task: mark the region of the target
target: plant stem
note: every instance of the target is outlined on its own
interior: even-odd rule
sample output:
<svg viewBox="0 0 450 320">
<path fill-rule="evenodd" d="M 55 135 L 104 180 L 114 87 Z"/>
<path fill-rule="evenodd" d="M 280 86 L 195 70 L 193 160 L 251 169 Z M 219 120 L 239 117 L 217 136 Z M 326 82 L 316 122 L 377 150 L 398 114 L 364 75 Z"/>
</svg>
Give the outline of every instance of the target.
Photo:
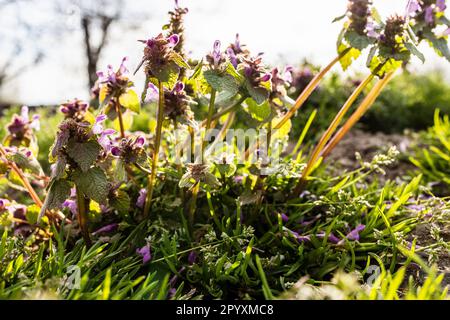
<svg viewBox="0 0 450 320">
<path fill-rule="evenodd" d="M 206 130 L 210 129 L 213 115 L 214 115 L 214 110 L 216 94 L 216 90 L 214 89 L 212 89 L 211 93 L 209 106 L 208 111 L 208 113 L 205 126 Z"/>
<path fill-rule="evenodd" d="M 316 163 L 319 157 L 320 153 L 339 125 L 345 115 L 350 108 L 362 92 L 372 80 L 375 77 L 371 74 L 356 88 L 339 111 L 329 126 L 320 139 L 311 156 L 308 162 L 306 167 L 303 171 L 302 176 L 298 185 L 298 189 L 299 187 L 304 184 L 309 174 Z M 299 191 L 296 187 L 294 194 Z"/>
<path fill-rule="evenodd" d="M 125 133 L 123 121 L 121 109 L 121 107 L 118 101 L 116 101 L 116 111 L 118 115 L 119 124 L 121 137 L 122 139 L 125 138 Z"/>
<path fill-rule="evenodd" d="M 157 122 L 153 156 L 151 172 L 149 179 L 148 178 L 147 195 L 144 210 L 144 218 L 147 218 L 149 216 L 149 212 L 153 195 L 154 185 L 156 177 L 158 161 L 159 157 L 159 152 L 161 141 L 162 130 L 162 126 L 164 118 L 164 88 L 163 84 L 160 80 L 158 83 L 159 95 L 159 100 L 157 114 Z"/>
<path fill-rule="evenodd" d="M 212 118 L 214 113 L 215 107 L 216 90 L 212 89 L 209 104 L 208 113 L 205 126 L 205 133 L 202 138 L 201 161 L 204 162 L 204 157 L 207 144 L 206 138 L 209 130 L 211 126 Z M 194 216 L 196 209 L 196 204 L 200 188 L 200 184 L 199 182 L 193 187 L 191 201 L 189 207 L 189 220 L 192 226 L 194 220 Z"/>
<path fill-rule="evenodd" d="M 88 201 L 84 195 L 82 191 L 81 192 L 77 186 L 76 189 L 77 206 L 78 214 L 78 220 L 80 227 L 82 235 L 87 246 L 89 248 L 92 244 L 89 233 L 87 219 L 86 205 Z"/>
<path fill-rule="evenodd" d="M 43 204 L 36 192 L 33 188 L 23 172 L 14 162 L 8 160 L 7 157 L 7 153 L 5 149 L 4 149 L 2 145 L 0 145 L 0 152 L 7 162 L 7 163 L 13 171 L 17 174 L 21 181 L 23 185 L 27 190 L 32 199 L 39 208 L 40 208 L 44 205 Z"/>
<path fill-rule="evenodd" d="M 321 156 L 325 158 L 329 155 L 334 148 L 342 139 L 345 135 L 359 120 L 365 113 L 373 104 L 384 88 L 392 78 L 394 73 L 390 73 L 383 79 L 377 82 L 377 83 L 351 116 L 343 126 L 330 141 L 326 147 L 322 150 Z"/>
</svg>

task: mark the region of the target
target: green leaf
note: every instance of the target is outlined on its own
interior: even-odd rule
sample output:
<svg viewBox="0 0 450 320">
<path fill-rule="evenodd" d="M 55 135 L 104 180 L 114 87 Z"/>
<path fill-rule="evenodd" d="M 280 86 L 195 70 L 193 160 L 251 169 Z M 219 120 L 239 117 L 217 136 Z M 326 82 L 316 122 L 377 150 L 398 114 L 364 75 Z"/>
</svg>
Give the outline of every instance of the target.
<svg viewBox="0 0 450 320">
<path fill-rule="evenodd" d="M 122 190 L 117 190 L 111 197 L 109 200 L 109 204 L 121 214 L 127 214 L 129 210 L 131 205 L 131 201 L 130 198 L 126 192 Z"/>
<path fill-rule="evenodd" d="M 38 220 L 42 218 L 47 210 L 56 209 L 60 208 L 63 202 L 70 197 L 71 186 L 69 182 L 63 179 L 59 179 L 57 180 L 53 180 L 50 184 L 46 198 L 40 212 Z"/>
<path fill-rule="evenodd" d="M 43 172 L 40 163 L 33 157 L 28 157 L 20 151 L 19 151 L 11 155 L 8 155 L 7 159 L 17 164 L 20 168 L 24 170 L 28 170 L 33 173 L 37 175 L 41 175 Z"/>
<path fill-rule="evenodd" d="M 62 178 L 65 172 L 67 161 L 66 157 L 62 155 L 59 155 L 57 159 L 54 170 L 52 172 L 51 178 L 54 179 L 58 179 Z"/>
<path fill-rule="evenodd" d="M 407 42 L 406 44 L 405 42 L 405 47 L 414 55 L 422 61 L 423 64 L 425 61 L 425 57 L 418 49 L 413 43 Z"/>
<path fill-rule="evenodd" d="M 224 91 L 230 96 L 233 96 L 238 93 L 239 87 L 235 79 L 229 74 L 220 74 L 219 72 L 212 70 L 208 70 L 204 72 L 204 76 L 206 80 L 211 87 L 219 92 Z"/>
<path fill-rule="evenodd" d="M 190 69 L 190 68 L 189 64 L 185 61 L 183 57 L 176 52 L 174 51 L 172 51 L 172 52 L 170 55 L 171 60 L 176 63 L 179 67 L 186 69 Z"/>
<path fill-rule="evenodd" d="M 139 99 L 137 93 L 133 90 L 129 89 L 126 93 L 122 94 L 119 98 L 119 101 L 120 105 L 136 113 L 140 113 L 140 104 Z"/>
<path fill-rule="evenodd" d="M 93 167 L 85 172 L 81 172 L 80 170 L 75 171 L 73 175 L 73 180 L 79 189 L 81 191 L 88 197 L 99 203 L 104 203 L 107 197 L 109 192 L 108 183 L 106 175 L 103 170 L 97 167 Z"/>
<path fill-rule="evenodd" d="M 246 81 L 245 86 L 246 84 L 246 88 L 249 94 L 255 101 L 258 105 L 260 105 L 264 103 L 268 98 L 269 97 L 269 93 L 265 88 L 257 87 L 253 87 L 249 81 Z"/>
<path fill-rule="evenodd" d="M 266 100 L 263 104 L 259 105 L 253 99 L 249 98 L 245 100 L 245 102 L 247 106 L 247 110 L 252 117 L 256 120 L 262 122 L 268 118 L 271 114 L 272 111 L 270 106 L 268 102 Z"/>
<path fill-rule="evenodd" d="M 339 21 L 343 19 L 347 16 L 347 14 L 343 14 L 343 15 L 337 17 L 333 19 L 332 23 L 338 22 Z"/>
<path fill-rule="evenodd" d="M 157 80 L 161 82 L 166 83 L 169 88 L 173 88 L 178 79 L 180 68 L 175 62 L 169 62 L 168 64 L 160 68 L 156 69 L 155 68 L 151 69 L 152 74 L 156 77 Z"/>
<path fill-rule="evenodd" d="M 345 34 L 345 38 L 348 42 L 350 46 L 361 51 L 370 45 L 373 42 L 367 36 L 363 36 L 354 31 L 347 31 Z"/>
<path fill-rule="evenodd" d="M 448 44 L 447 37 L 444 37 L 438 38 L 431 32 L 428 31 L 423 33 L 424 36 L 437 53 L 439 56 L 444 57 L 450 62 L 450 50 L 448 46 Z"/>
<path fill-rule="evenodd" d="M 348 52 L 345 55 L 341 57 L 340 62 L 341 66 L 345 72 L 351 64 L 360 56 L 361 52 L 361 51 L 355 48 L 351 48 L 350 47 L 342 43 L 339 47 L 338 49 L 338 53 L 341 54 L 346 50 L 350 48 Z"/>
<path fill-rule="evenodd" d="M 91 166 L 95 161 L 100 153 L 101 147 L 96 141 L 91 140 L 91 141 L 81 143 L 75 142 L 70 142 L 68 146 L 67 151 L 68 155 L 77 163 L 83 172 L 88 171 Z"/>
</svg>

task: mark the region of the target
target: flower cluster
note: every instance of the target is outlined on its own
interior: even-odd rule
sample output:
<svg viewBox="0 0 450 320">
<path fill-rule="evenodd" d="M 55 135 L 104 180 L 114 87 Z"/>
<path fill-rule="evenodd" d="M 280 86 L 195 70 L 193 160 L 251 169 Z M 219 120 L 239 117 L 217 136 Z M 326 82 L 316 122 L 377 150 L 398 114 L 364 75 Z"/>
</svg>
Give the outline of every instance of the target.
<svg viewBox="0 0 450 320">
<path fill-rule="evenodd" d="M 207 55 L 206 59 L 210 66 L 212 70 L 223 70 L 224 66 L 224 64 L 227 60 L 226 61 L 226 56 L 225 54 L 221 52 L 221 42 L 217 39 L 214 43 L 212 52 Z"/>
<path fill-rule="evenodd" d="M 163 28 L 167 29 L 169 36 L 174 35 L 178 35 L 179 39 L 178 43 L 175 45 L 174 50 L 180 54 L 180 55 L 184 56 L 183 50 L 184 46 L 184 15 L 188 13 L 188 8 L 183 8 L 179 6 L 178 0 L 175 0 L 175 7 L 173 11 L 169 11 L 170 22 Z"/>
<path fill-rule="evenodd" d="M 253 87 L 262 87 L 262 83 L 271 80 L 271 73 L 268 73 L 263 65 L 262 60 L 261 54 L 253 58 L 254 57 L 248 58 L 244 58 L 242 65 L 245 77 Z"/>
<path fill-rule="evenodd" d="M 103 101 L 108 101 L 109 99 L 114 97 L 117 98 L 121 95 L 126 92 L 129 87 L 133 85 L 127 76 L 128 70 L 125 66 L 125 62 L 129 59 L 126 57 L 124 57 L 117 71 L 114 71 L 112 65 L 107 65 L 107 72 L 99 71 L 97 73 L 98 79 L 100 87 L 100 99 Z"/>
<path fill-rule="evenodd" d="M 367 27 L 369 23 L 371 0 L 349 0 L 348 9 L 348 15 L 350 20 L 349 29 L 357 33 L 362 36 L 367 35 Z"/>
<path fill-rule="evenodd" d="M 391 54 L 395 54 L 400 52 L 403 47 L 403 43 L 398 41 L 399 38 L 403 38 L 405 31 L 405 18 L 398 15 L 393 15 L 387 19 L 385 28 L 383 32 L 380 36 L 378 41 L 380 46 L 384 49 Z"/>
<path fill-rule="evenodd" d="M 30 120 L 29 113 L 29 109 L 27 106 L 23 106 L 20 115 L 14 115 L 12 121 L 7 125 L 7 129 L 9 134 L 6 139 L 8 145 L 13 146 L 21 146 L 19 145 L 29 146 L 29 145 L 33 138 L 33 130 L 39 130 L 40 128 L 39 115 L 34 115 Z"/>
<path fill-rule="evenodd" d="M 135 74 L 144 63 L 144 71 L 148 77 L 155 77 L 159 79 L 172 60 L 172 52 L 174 51 L 174 47 L 178 44 L 180 38 L 177 34 L 173 34 L 169 37 L 165 37 L 161 32 L 157 37 L 151 38 L 147 40 L 138 40 L 146 45 L 144 49 L 144 55 L 140 64 L 135 72 Z"/>
<path fill-rule="evenodd" d="M 230 61 L 235 68 L 237 68 L 238 64 L 242 62 L 243 58 L 247 58 L 250 56 L 250 52 L 245 47 L 245 45 L 241 44 L 240 41 L 239 34 L 236 34 L 235 42 L 230 44 L 229 46 L 226 50 L 226 52 L 230 60 Z"/>
<path fill-rule="evenodd" d="M 273 68 L 271 72 L 271 86 L 272 90 L 269 96 L 270 102 L 276 107 L 283 107 L 280 99 L 284 99 L 287 95 L 287 91 L 286 89 L 292 82 L 292 75 L 293 69 L 291 66 L 287 66 L 282 73 L 278 68 Z"/>
<path fill-rule="evenodd" d="M 177 82 L 172 90 L 165 89 L 164 93 L 165 105 L 164 112 L 166 116 L 170 119 L 174 121 L 179 117 L 181 117 L 187 120 L 193 119 L 193 115 L 191 110 L 189 106 L 189 100 L 184 89 L 184 84 L 181 82 Z"/>
<path fill-rule="evenodd" d="M 129 164 L 146 162 L 144 161 L 148 158 L 144 149 L 145 139 L 143 136 L 139 136 L 135 137 L 131 137 L 121 140 L 118 145 L 111 148 L 111 154 L 116 157 L 120 157 L 124 162 Z"/>
<path fill-rule="evenodd" d="M 68 118 L 73 119 L 78 122 L 84 121 L 85 120 L 85 116 L 88 110 L 88 104 L 78 99 L 74 99 L 74 100 L 66 102 L 60 106 L 60 110 L 64 115 L 64 116 L 67 120 Z"/>
<path fill-rule="evenodd" d="M 444 12 L 447 7 L 446 0 L 411 0 L 408 5 L 407 14 L 408 16 L 413 18 L 418 21 L 422 21 L 431 27 L 435 27 L 437 22 L 437 14 Z"/>
</svg>

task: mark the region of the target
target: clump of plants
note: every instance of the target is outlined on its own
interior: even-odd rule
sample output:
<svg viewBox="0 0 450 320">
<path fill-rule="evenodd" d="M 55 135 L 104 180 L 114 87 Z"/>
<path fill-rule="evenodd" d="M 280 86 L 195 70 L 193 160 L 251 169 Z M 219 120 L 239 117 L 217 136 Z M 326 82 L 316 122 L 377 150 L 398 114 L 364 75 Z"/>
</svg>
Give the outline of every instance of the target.
<svg viewBox="0 0 450 320">
<path fill-rule="evenodd" d="M 363 277 L 374 260 L 384 270 L 383 277 L 389 277 L 402 265 L 405 270 L 412 261 L 421 262 L 415 255 L 415 243 L 406 237 L 422 219 L 420 213 L 412 214 L 409 206 L 419 201 L 421 175 L 399 185 L 391 181 L 381 188 L 374 177 L 395 161 L 396 149 L 365 162 L 356 170 L 332 178 L 323 170 L 322 161 L 369 108 L 400 66 L 414 55 L 424 58 L 415 45 L 426 38 L 442 55 L 444 48 L 423 35 L 435 30 L 422 25 L 421 14 L 429 8 L 422 2 L 414 13 L 409 3 L 406 16 L 393 16 L 382 22 L 370 1 L 351 0 L 342 19 L 346 19 L 338 43 L 338 56 L 311 79 L 294 101 L 287 95 L 293 91 L 293 70 L 289 68 L 269 68 L 264 62 L 264 55 L 250 52 L 237 35 L 234 43 L 225 46 L 217 39 L 202 59 L 190 59 L 184 50 L 183 17 L 188 11 L 177 5 L 170 13 L 170 21 L 161 33 L 140 41 L 144 52 L 134 72 L 144 72 L 145 81 L 141 95 L 137 94 L 124 57 L 117 69 L 110 65 L 105 72 L 98 72 L 98 90 L 99 108 L 95 110 L 81 100 L 68 101 L 60 106 L 62 119 L 49 154 L 52 169 L 45 175 L 33 151 L 33 121 L 23 116 L 14 116 L 1 149 L 1 168 L 6 180 L 2 188 L 14 187 L 29 194 L 33 204 L 14 193 L 5 193 L 0 209 L 4 232 L 0 248 L 0 256 L 5 267 L 0 279 L 0 297 L 23 296 L 17 286 L 34 287 L 38 294 L 58 294 L 65 298 L 208 298 L 273 299 L 293 287 L 300 277 L 308 275 L 313 285 L 330 279 L 336 271 L 358 272 Z M 345 70 L 367 48 L 369 75 L 352 92 L 311 152 L 304 148 L 306 134 L 316 115 L 311 115 L 291 154 L 284 155 L 293 122 L 300 108 L 335 64 L 340 63 Z M 132 121 L 145 109 L 156 111 L 149 130 L 140 133 L 130 130 Z M 76 286 L 67 286 L 64 271 L 75 264 L 80 276 Z M 256 125 L 252 128 L 235 127 L 236 116 L 243 113 L 249 115 Z M 343 118 L 367 87 L 370 91 L 346 122 L 340 127 Z M 431 5 L 434 25 L 445 23 L 440 6 Z M 446 296 L 436 280 L 436 289 L 427 291 L 426 297 Z M 390 290 L 380 296 L 399 297 L 393 284 Z"/>
</svg>

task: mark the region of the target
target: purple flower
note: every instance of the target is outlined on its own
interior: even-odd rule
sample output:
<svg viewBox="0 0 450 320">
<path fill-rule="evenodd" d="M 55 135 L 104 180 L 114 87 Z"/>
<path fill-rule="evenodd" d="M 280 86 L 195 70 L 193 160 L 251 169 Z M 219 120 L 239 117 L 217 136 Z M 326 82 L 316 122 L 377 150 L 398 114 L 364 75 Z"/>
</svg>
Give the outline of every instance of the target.
<svg viewBox="0 0 450 320">
<path fill-rule="evenodd" d="M 372 38 L 379 39 L 377 38 L 381 35 L 376 31 L 376 27 L 374 23 L 373 22 L 369 22 L 366 27 L 367 32 L 367 36 Z"/>
<path fill-rule="evenodd" d="M 229 47 L 230 48 L 227 48 L 226 52 L 229 58 L 231 63 L 234 67 L 235 68 L 237 68 L 238 64 L 237 58 L 235 53 L 233 49 Z"/>
<path fill-rule="evenodd" d="M 267 73 L 263 75 L 260 79 L 261 82 L 266 82 L 270 80 L 272 76 L 270 73 Z"/>
<path fill-rule="evenodd" d="M 103 124 L 102 124 L 107 118 L 107 116 L 103 114 L 102 114 L 98 116 L 97 116 L 94 124 L 92 128 L 92 132 L 95 134 L 101 134 L 103 131 Z"/>
<path fill-rule="evenodd" d="M 289 219 L 289 218 L 286 214 L 282 213 L 281 216 L 282 221 L 285 223 L 287 223 Z"/>
<path fill-rule="evenodd" d="M 406 207 L 412 211 L 420 212 L 424 210 L 425 208 L 425 206 L 423 205 L 411 204 Z"/>
<path fill-rule="evenodd" d="M 433 7 L 430 6 L 426 8 L 425 13 L 425 21 L 429 24 L 433 24 L 434 22 L 434 16 Z"/>
<path fill-rule="evenodd" d="M 198 256 L 196 252 L 195 251 L 191 251 L 188 256 L 188 263 L 191 265 L 195 264 L 196 261 Z"/>
<path fill-rule="evenodd" d="M 145 204 L 147 193 L 147 189 L 143 188 L 141 189 L 140 189 L 138 198 L 136 202 L 136 206 L 142 209 L 142 207 L 143 209 Z"/>
<path fill-rule="evenodd" d="M 98 139 L 98 143 L 101 145 L 106 152 L 110 151 L 112 147 L 112 142 L 110 138 L 110 136 L 116 133 L 116 131 L 112 129 L 107 129 L 103 131 Z"/>
<path fill-rule="evenodd" d="M 414 16 L 418 10 L 419 11 L 421 8 L 421 7 L 418 1 L 419 0 L 410 0 L 408 4 L 407 11 L 407 15 L 410 16 Z"/>
<path fill-rule="evenodd" d="M 93 232 L 93 235 L 101 234 L 105 233 L 109 233 L 117 230 L 119 225 L 118 223 L 114 223 L 112 224 L 111 224 L 104 226 Z"/>
<path fill-rule="evenodd" d="M 221 44 L 219 40 L 216 40 L 214 43 L 213 47 L 212 56 L 213 58 L 214 66 L 218 66 L 220 62 L 222 56 L 220 50 L 220 48 Z"/>
<path fill-rule="evenodd" d="M 299 243 L 308 242 L 310 241 L 310 236 L 308 236 L 298 235 L 300 234 L 294 231 L 291 231 L 292 235 L 296 238 Z"/>
<path fill-rule="evenodd" d="M 332 233 L 330 233 L 327 240 L 332 243 L 334 244 L 338 244 L 340 241 L 341 240 Z M 325 238 L 326 233 L 325 232 L 321 232 L 317 234 L 316 233 L 316 237 L 320 238 L 321 239 Z"/>
<path fill-rule="evenodd" d="M 143 247 L 136 250 L 137 253 L 142 256 L 143 265 L 144 264 L 145 264 L 151 260 L 151 250 L 149 245 L 148 244 L 144 246 Z"/>
<path fill-rule="evenodd" d="M 119 157 L 121 155 L 121 151 L 119 147 L 115 146 L 110 149 L 112 155 L 116 157 Z"/>
<path fill-rule="evenodd" d="M 347 239 L 350 240 L 359 241 L 360 237 L 359 233 L 365 229 L 365 225 L 360 224 L 354 229 L 349 232 L 346 236 Z"/>
<path fill-rule="evenodd" d="M 450 28 L 446 29 L 443 33 L 443 36 L 447 36 L 450 35 Z"/>
<path fill-rule="evenodd" d="M 445 11 L 446 7 L 447 8 L 446 4 L 446 0 L 437 0 L 436 2 L 436 6 L 438 7 L 441 12 Z"/>
<path fill-rule="evenodd" d="M 153 102 L 158 100 L 159 96 L 159 91 L 157 87 L 152 83 L 150 83 L 148 84 L 146 100 L 145 102 L 148 103 Z"/>
<path fill-rule="evenodd" d="M 174 47 L 178 44 L 179 40 L 179 36 L 176 34 L 171 35 L 168 39 L 169 43 L 172 47 Z"/>
<path fill-rule="evenodd" d="M 70 212 L 74 215 L 77 215 L 78 212 L 77 205 L 76 201 L 68 199 L 67 201 L 66 199 L 62 205 L 62 206 L 66 208 L 69 208 Z"/>
<path fill-rule="evenodd" d="M 139 136 L 136 138 L 135 145 L 137 147 L 143 147 L 145 143 L 145 137 L 141 136 Z"/>
</svg>

